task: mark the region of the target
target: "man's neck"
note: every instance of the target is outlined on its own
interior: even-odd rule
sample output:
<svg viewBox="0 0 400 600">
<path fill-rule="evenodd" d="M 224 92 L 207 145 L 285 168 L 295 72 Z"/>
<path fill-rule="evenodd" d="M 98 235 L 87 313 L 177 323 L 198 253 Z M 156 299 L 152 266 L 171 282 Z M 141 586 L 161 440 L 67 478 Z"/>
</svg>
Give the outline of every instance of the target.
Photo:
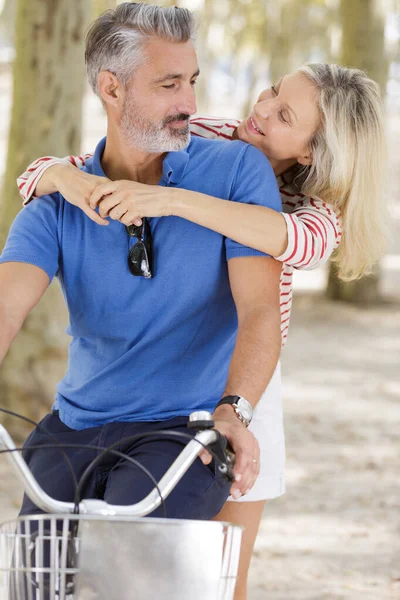
<svg viewBox="0 0 400 600">
<path fill-rule="evenodd" d="M 127 145 L 117 136 L 112 131 L 108 130 L 106 144 L 101 161 L 102 167 L 106 176 L 113 181 L 122 179 L 136 181 L 142 183 L 155 185 L 159 183 L 162 175 L 162 167 L 165 153 L 156 154 L 144 152 L 138 149 L 133 148 Z"/>
</svg>

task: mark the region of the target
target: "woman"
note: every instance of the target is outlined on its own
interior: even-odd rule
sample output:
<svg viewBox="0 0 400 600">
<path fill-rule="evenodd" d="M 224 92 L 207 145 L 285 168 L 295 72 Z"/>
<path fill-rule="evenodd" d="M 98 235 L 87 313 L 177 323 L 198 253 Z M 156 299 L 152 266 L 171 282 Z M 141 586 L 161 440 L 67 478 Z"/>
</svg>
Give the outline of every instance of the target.
<svg viewBox="0 0 400 600">
<path fill-rule="evenodd" d="M 148 186 L 129 181 L 112 182 L 83 173 L 70 165 L 81 166 L 91 156 L 62 159 L 39 158 L 18 181 L 21 194 L 27 203 L 35 190 L 38 196 L 59 191 L 67 200 L 80 207 L 91 218 L 100 224 L 107 225 L 106 216 L 126 224 L 140 224 L 140 217 L 173 215 L 183 217 L 271 255 L 283 263 L 281 279 L 281 316 L 282 344 L 286 343 L 292 299 L 292 276 L 294 268 L 313 268 L 324 263 L 336 248 L 335 260 L 340 277 L 349 281 L 367 273 L 383 252 L 385 207 L 381 199 L 385 158 L 385 143 L 383 129 L 383 113 L 377 85 L 360 71 L 333 65 L 319 64 L 306 66 L 282 78 L 278 85 L 262 92 L 249 118 L 242 122 L 219 119 L 194 119 L 191 124 L 191 134 L 211 138 L 239 139 L 257 147 L 269 158 L 278 180 L 284 209 L 283 215 L 264 207 L 238 204 L 179 189 Z M 278 368 L 258 405 L 251 425 L 261 447 L 261 473 L 251 491 L 236 501 L 231 497 L 217 518 L 245 525 L 245 530 L 235 600 L 245 600 L 249 564 L 265 501 L 283 494 L 284 443 L 280 397 L 280 374 Z"/>
</svg>

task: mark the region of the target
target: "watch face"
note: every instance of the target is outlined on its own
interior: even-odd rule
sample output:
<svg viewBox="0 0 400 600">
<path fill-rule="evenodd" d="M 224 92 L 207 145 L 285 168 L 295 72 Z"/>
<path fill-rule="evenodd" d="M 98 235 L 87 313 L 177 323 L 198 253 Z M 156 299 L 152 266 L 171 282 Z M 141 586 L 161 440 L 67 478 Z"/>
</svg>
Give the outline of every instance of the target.
<svg viewBox="0 0 400 600">
<path fill-rule="evenodd" d="M 236 404 L 239 410 L 243 417 L 246 421 L 251 421 L 253 412 L 251 404 L 248 401 L 243 398 L 239 398 L 239 399 Z"/>
</svg>

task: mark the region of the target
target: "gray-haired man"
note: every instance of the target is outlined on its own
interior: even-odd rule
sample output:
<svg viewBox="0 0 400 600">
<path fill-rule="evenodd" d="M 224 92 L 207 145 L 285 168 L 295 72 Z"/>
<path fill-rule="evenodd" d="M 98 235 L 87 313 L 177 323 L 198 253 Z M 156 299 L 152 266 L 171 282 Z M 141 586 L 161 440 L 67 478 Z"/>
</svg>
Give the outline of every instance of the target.
<svg viewBox="0 0 400 600">
<path fill-rule="evenodd" d="M 156 218 L 138 231 L 113 220 L 107 228 L 99 227 L 57 193 L 29 204 L 17 217 L 0 261 L 0 326 L 5 333 L 0 343 L 0 359 L 4 356 L 26 315 L 41 297 L 54 275 L 59 277 L 69 309 L 71 342 L 68 371 L 58 386 L 53 413 L 45 418 L 47 428 L 67 443 L 71 441 L 102 445 L 121 440 L 121 448 L 159 477 L 180 448 L 177 444 L 154 440 L 124 446 L 124 437 L 141 431 L 184 428 L 187 415 L 195 409 L 213 410 L 217 428 L 226 435 L 237 453 L 237 480 L 230 491 L 235 495 L 248 491 L 258 473 L 258 445 L 245 427 L 276 366 L 280 348 L 279 277 L 280 264 L 262 254 L 176 217 Z M 149 5 L 125 3 L 101 16 L 93 25 L 87 39 L 86 59 L 90 83 L 105 107 L 108 120 L 107 135 L 83 171 L 96 176 L 192 189 L 233 201 L 263 204 L 280 210 L 280 199 L 273 171 L 261 152 L 239 142 L 222 143 L 189 138 L 188 119 L 196 110 L 194 87 L 199 71 L 192 40 L 194 19 L 187 9 L 165 9 Z M 218 513 L 229 492 L 212 467 L 197 463 L 166 503 L 170 516 L 185 518 L 209 518 Z M 146 493 L 148 485 L 141 472 L 111 458 L 94 473 L 86 494 L 120 505 L 135 502 Z M 26 455 L 36 475 L 48 493 L 62 500 L 72 500 L 73 487 L 58 453 L 35 452 L 29 447 L 44 441 L 36 429 L 26 443 Z M 70 452 L 78 478 L 93 456 L 89 453 Z M 242 411 L 228 403 L 216 406 L 223 396 L 242 396 Z M 23 512 L 38 512 L 25 498 Z M 109 216 L 119 219 L 116 208 Z"/>
</svg>

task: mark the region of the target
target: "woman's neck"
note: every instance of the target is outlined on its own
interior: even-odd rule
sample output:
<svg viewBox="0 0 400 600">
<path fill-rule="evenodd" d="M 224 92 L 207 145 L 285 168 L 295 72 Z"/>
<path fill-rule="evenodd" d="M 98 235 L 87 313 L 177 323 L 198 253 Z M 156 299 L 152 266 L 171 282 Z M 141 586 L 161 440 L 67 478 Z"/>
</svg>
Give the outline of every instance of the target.
<svg viewBox="0 0 400 600">
<path fill-rule="evenodd" d="M 269 159 L 273 169 L 276 177 L 277 177 L 281 175 L 285 172 L 290 169 L 295 165 L 297 164 L 297 161 L 294 159 L 281 160 Z"/>
<path fill-rule="evenodd" d="M 276 177 L 277 177 L 297 164 L 297 160 L 293 159 L 280 160 L 272 159 L 267 156 L 273 168 Z M 233 132 L 232 139 L 237 140 L 239 139 L 238 134 L 238 128 Z"/>
</svg>

